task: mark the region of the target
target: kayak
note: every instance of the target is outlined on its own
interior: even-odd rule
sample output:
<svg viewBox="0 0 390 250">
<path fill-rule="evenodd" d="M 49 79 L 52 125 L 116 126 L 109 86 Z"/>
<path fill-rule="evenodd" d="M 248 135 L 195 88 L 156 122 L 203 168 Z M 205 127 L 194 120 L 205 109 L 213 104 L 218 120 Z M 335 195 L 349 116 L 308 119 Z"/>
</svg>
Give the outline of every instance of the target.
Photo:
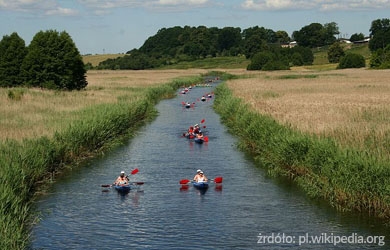
<svg viewBox="0 0 390 250">
<path fill-rule="evenodd" d="M 207 189 L 209 187 L 209 183 L 207 182 L 193 182 L 193 186 L 198 189 Z"/>
<path fill-rule="evenodd" d="M 114 188 L 119 192 L 126 193 L 124 192 L 129 192 L 131 189 L 131 184 L 126 184 L 124 185 L 114 185 Z"/>
<path fill-rule="evenodd" d="M 194 138 L 194 141 L 197 143 L 202 144 L 204 141 L 204 139 L 198 138 Z"/>
</svg>

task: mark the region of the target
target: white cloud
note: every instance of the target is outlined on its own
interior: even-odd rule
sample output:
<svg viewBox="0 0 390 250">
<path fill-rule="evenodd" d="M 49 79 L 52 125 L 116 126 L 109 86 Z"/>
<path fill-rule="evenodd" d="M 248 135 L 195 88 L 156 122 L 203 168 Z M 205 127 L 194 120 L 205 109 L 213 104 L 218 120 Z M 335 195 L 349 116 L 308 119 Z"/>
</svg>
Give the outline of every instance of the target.
<svg viewBox="0 0 390 250">
<path fill-rule="evenodd" d="M 110 9 L 126 7 L 134 7 L 141 6 L 144 2 L 148 1 L 136 0 L 78 0 L 79 3 L 91 9 Z"/>
<path fill-rule="evenodd" d="M 345 10 L 365 10 L 382 9 L 386 9 L 390 8 L 390 0 L 342 0 L 344 1 L 336 0 L 275 0 L 245 0 L 241 5 L 242 8 L 250 10 L 294 10 L 315 9 L 324 11 Z"/>
<path fill-rule="evenodd" d="M 76 15 L 79 11 L 68 8 L 64 8 L 59 5 L 56 0 L 0 0 L 0 9 L 14 11 L 31 13 L 35 15 L 61 15 L 65 16 L 72 15 Z"/>
<path fill-rule="evenodd" d="M 173 6 L 177 5 L 176 6 L 180 5 L 180 6 L 184 5 L 193 6 L 200 6 L 205 4 L 209 2 L 208 0 L 158 0 L 157 3 L 159 5 L 163 5 L 161 6 L 168 5 Z"/>
<path fill-rule="evenodd" d="M 45 14 L 47 15 L 51 15 L 68 16 L 75 16 L 79 14 L 79 11 L 77 10 L 66 8 L 58 7 L 55 9 L 51 9 L 46 11 Z"/>
</svg>

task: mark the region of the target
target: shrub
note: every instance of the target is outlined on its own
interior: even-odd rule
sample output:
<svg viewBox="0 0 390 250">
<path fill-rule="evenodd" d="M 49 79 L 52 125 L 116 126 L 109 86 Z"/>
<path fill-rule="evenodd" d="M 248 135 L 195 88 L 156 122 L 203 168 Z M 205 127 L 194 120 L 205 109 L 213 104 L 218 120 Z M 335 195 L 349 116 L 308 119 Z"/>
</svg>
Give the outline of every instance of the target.
<svg viewBox="0 0 390 250">
<path fill-rule="evenodd" d="M 339 69 L 352 68 L 358 68 L 365 67 L 365 60 L 363 56 L 359 54 L 349 53 L 348 54 L 340 59 L 340 62 L 337 68 Z"/>
<path fill-rule="evenodd" d="M 328 61 L 331 63 L 337 63 L 339 62 L 341 57 L 345 56 L 345 55 L 344 51 L 339 42 L 336 42 L 329 47 L 328 52 Z"/>
</svg>

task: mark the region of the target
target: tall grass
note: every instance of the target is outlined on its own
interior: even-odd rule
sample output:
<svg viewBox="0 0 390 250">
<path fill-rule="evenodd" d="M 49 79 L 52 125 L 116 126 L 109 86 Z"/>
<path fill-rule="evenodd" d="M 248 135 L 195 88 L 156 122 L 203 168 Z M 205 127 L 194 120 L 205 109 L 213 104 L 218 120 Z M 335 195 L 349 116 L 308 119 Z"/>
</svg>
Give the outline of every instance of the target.
<svg viewBox="0 0 390 250">
<path fill-rule="evenodd" d="M 244 150 L 250 152 L 258 165 L 267 168 L 270 175 L 283 175 L 293 179 L 311 196 L 326 199 L 331 204 L 341 210 L 354 210 L 359 211 L 383 218 L 386 222 L 390 222 L 390 166 L 387 160 L 376 157 L 364 151 L 360 151 L 346 146 L 342 148 L 332 137 L 320 137 L 312 134 L 301 132 L 285 124 L 281 124 L 269 115 L 261 114 L 253 110 L 246 100 L 235 97 L 226 84 L 218 86 L 216 92 L 215 109 L 220 115 L 222 120 L 233 134 L 237 135 L 240 139 L 239 147 Z"/>
<path fill-rule="evenodd" d="M 32 205 L 34 201 L 35 195 L 42 185 L 48 183 L 50 177 L 62 170 L 65 166 L 69 166 L 109 149 L 123 138 L 128 138 L 132 136 L 131 132 L 135 130 L 148 120 L 153 118 L 156 114 L 154 107 L 158 100 L 171 96 L 180 86 L 201 81 L 201 76 L 194 76 L 174 80 L 167 84 L 146 88 L 138 93 L 137 98 L 118 98 L 119 102 L 98 104 L 76 111 L 78 119 L 74 120 L 64 129 L 49 136 L 19 140 L 10 139 L 0 142 L 0 249 L 24 249 L 28 247 L 30 238 L 29 237 L 30 228 L 37 218 Z"/>
</svg>

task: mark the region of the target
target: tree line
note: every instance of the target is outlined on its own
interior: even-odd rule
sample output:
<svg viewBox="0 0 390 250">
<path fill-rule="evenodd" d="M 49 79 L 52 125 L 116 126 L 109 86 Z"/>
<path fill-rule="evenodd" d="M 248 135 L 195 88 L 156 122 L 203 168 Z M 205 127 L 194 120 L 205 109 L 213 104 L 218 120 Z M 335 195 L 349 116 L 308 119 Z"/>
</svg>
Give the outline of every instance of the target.
<svg viewBox="0 0 390 250">
<path fill-rule="evenodd" d="M 140 48 L 128 51 L 125 56 L 103 61 L 95 68 L 100 69 L 130 69 L 137 70 L 157 68 L 166 65 L 171 65 L 183 61 L 191 61 L 210 57 L 231 56 L 244 56 L 250 60 L 247 70 L 271 70 L 288 69 L 292 66 L 311 65 L 314 59 L 312 48 L 328 46 L 328 61 L 332 63 L 339 63 L 339 68 L 356 67 L 365 67 L 365 60 L 363 56 L 345 52 L 336 37 L 339 33 L 339 29 L 336 23 L 332 22 L 327 24 L 312 23 L 292 33 L 292 38 L 284 31 L 276 31 L 262 27 L 256 26 L 245 29 L 234 27 L 218 28 L 214 27 L 208 28 L 204 26 L 193 27 L 187 26 L 182 27 L 162 28 L 155 35 L 148 38 Z M 0 87 L 24 86 L 66 90 L 83 89 L 88 85 L 85 75 L 86 70 L 92 68 L 92 65 L 84 65 L 80 53 L 68 33 L 50 30 L 37 32 L 28 47 L 16 32 L 9 35 L 4 36 L 0 42 Z M 371 22 L 369 48 L 371 52 L 370 68 L 390 68 L 390 19 L 378 19 Z M 358 33 L 351 35 L 351 41 L 364 40 L 364 34 Z M 298 45 L 293 47 L 288 46 L 291 41 L 295 41 Z"/>
<path fill-rule="evenodd" d="M 338 26 L 335 22 L 323 24 L 317 23 L 312 23 L 292 33 L 292 38 L 284 31 L 277 31 L 257 26 L 248 28 L 243 30 L 233 27 L 218 28 L 214 27 L 208 28 L 204 26 L 194 27 L 187 26 L 181 27 L 163 28 L 158 31 L 156 35 L 149 37 L 141 47 L 127 52 L 125 56 L 114 59 L 109 59 L 99 64 L 97 69 L 145 69 L 156 68 L 166 65 L 176 64 L 181 61 L 191 61 L 210 57 L 243 55 L 251 61 L 247 68 L 249 70 L 269 70 L 288 69 L 293 66 L 309 65 L 313 63 L 314 57 L 312 52 L 313 48 L 324 47 L 329 47 L 328 54 L 328 60 L 332 63 L 340 63 L 338 68 L 353 67 L 365 67 L 365 60 L 363 56 L 350 53 L 345 53 L 336 36 L 340 34 Z M 389 19 L 379 19 L 373 21 L 370 30 L 369 48 L 372 53 L 372 59 L 370 64 L 371 68 L 389 68 L 390 48 L 386 46 L 390 43 L 390 30 Z M 354 42 L 365 39 L 363 33 L 356 33 L 350 36 L 350 41 Z M 287 46 L 290 41 L 295 41 L 298 46 L 292 47 Z"/>
<path fill-rule="evenodd" d="M 69 34 L 66 31 L 60 32 L 52 30 L 38 32 L 33 38 L 28 48 L 23 39 L 15 32 L 10 35 L 3 36 L 0 42 L 0 87 L 14 87 L 21 86 L 65 90 L 79 90 L 87 87 L 86 70 L 82 58 L 75 44 Z"/>
<path fill-rule="evenodd" d="M 162 28 L 153 36 L 149 37 L 139 49 L 134 49 L 127 52 L 125 56 L 114 59 L 109 59 L 100 63 L 97 68 L 100 69 L 142 69 L 157 68 L 166 65 L 171 65 L 183 61 L 190 61 L 212 57 L 227 56 L 236 56 L 243 55 L 250 60 L 257 53 L 266 51 L 271 53 L 276 58 L 280 59 L 281 64 L 276 63 L 272 65 L 268 64 L 269 67 L 288 64 L 299 65 L 311 64 L 314 58 L 310 49 L 304 47 L 291 49 L 285 48 L 281 48 L 281 45 L 287 45 L 292 40 L 285 31 L 275 31 L 262 27 L 257 26 L 242 30 L 241 28 L 231 27 L 218 28 L 214 27 L 208 28 L 204 26 L 193 27 L 187 26 L 182 27 L 177 26 L 169 28 Z M 250 67 L 254 68 L 256 64 Z"/>
</svg>

